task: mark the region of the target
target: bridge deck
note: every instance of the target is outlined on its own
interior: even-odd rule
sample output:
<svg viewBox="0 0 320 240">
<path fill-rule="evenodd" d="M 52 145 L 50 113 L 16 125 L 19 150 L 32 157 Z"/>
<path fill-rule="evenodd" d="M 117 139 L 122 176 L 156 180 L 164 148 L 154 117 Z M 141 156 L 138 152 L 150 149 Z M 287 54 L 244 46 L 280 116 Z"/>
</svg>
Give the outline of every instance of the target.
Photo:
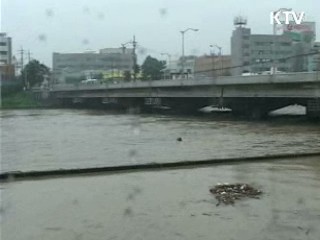
<svg viewBox="0 0 320 240">
<path fill-rule="evenodd" d="M 223 86 L 255 85 L 291 84 L 320 83 L 320 73 L 316 72 L 314 73 L 292 73 L 288 74 L 266 75 L 242 76 L 226 76 L 214 78 L 199 77 L 194 79 L 167 80 L 147 81 L 124 82 L 104 84 L 100 84 L 98 83 L 89 85 L 87 84 L 57 84 L 52 87 L 51 91 L 69 91 L 90 90 L 113 89 L 121 89 L 144 88 L 165 88 L 187 86 L 191 87 L 212 86 L 222 87 Z"/>
</svg>

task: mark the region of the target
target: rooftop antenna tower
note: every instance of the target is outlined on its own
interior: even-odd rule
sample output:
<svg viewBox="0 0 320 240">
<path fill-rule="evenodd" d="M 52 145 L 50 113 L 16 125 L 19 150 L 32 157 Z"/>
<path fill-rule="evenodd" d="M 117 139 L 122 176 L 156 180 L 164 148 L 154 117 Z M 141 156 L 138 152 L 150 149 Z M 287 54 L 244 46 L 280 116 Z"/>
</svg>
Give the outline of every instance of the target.
<svg viewBox="0 0 320 240">
<path fill-rule="evenodd" d="M 242 16 L 237 16 L 235 17 L 233 23 L 234 21 L 234 26 L 236 26 L 238 28 L 242 28 L 242 27 L 247 25 L 247 18 Z"/>
</svg>

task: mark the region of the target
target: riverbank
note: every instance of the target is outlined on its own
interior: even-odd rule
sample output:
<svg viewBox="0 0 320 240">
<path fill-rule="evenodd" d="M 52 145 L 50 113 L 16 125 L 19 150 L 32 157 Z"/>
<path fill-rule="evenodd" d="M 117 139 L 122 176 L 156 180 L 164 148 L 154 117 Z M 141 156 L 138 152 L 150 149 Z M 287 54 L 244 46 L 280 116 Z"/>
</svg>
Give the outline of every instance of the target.
<svg viewBox="0 0 320 240">
<path fill-rule="evenodd" d="M 38 108 L 42 108 L 43 106 L 40 102 L 36 101 L 33 96 L 32 93 L 28 92 L 20 92 L 1 98 L 0 110 L 1 109 L 27 109 Z"/>
</svg>

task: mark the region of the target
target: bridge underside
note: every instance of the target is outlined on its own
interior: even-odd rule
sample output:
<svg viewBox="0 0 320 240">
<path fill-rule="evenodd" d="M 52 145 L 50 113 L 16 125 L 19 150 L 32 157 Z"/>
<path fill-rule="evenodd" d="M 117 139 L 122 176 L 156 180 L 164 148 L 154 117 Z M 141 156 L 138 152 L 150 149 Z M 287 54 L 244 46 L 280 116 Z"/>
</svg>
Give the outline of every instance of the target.
<svg viewBox="0 0 320 240">
<path fill-rule="evenodd" d="M 214 105 L 214 106 L 230 108 L 233 114 L 239 116 L 246 116 L 255 119 L 265 118 L 269 112 L 293 104 L 298 104 L 306 107 L 308 116 L 313 117 L 320 117 L 320 99 L 306 98 L 274 98 L 252 97 L 221 97 L 217 98 L 207 97 L 138 97 L 121 97 L 103 98 L 99 97 L 91 98 L 59 98 L 59 105 L 70 107 L 90 108 L 109 109 L 119 109 L 137 112 L 149 112 L 156 111 L 160 109 L 178 113 L 196 113 L 200 109 L 206 106 Z"/>
</svg>

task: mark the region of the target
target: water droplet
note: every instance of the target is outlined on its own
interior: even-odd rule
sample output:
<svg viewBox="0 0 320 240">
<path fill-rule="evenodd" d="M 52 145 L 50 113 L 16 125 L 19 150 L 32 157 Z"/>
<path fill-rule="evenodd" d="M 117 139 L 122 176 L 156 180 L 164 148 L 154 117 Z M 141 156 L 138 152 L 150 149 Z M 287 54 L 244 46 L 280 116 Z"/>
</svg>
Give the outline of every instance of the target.
<svg viewBox="0 0 320 240">
<path fill-rule="evenodd" d="M 197 49 L 192 49 L 191 52 L 192 55 L 197 55 L 199 52 L 199 50 Z"/>
<path fill-rule="evenodd" d="M 84 6 L 83 9 L 83 13 L 88 14 L 90 14 L 90 8 L 88 6 Z"/>
<path fill-rule="evenodd" d="M 41 41 L 45 42 L 47 40 L 47 36 L 45 34 L 41 34 L 38 36 L 38 40 Z"/>
<path fill-rule="evenodd" d="M 143 190 L 139 187 L 134 187 L 133 190 L 135 194 L 140 194 L 142 191 Z"/>
<path fill-rule="evenodd" d="M 51 9 L 46 9 L 45 14 L 47 17 L 53 17 L 54 15 L 54 11 Z"/>
<path fill-rule="evenodd" d="M 128 154 L 129 158 L 130 159 L 132 163 L 136 163 L 136 159 L 137 151 L 133 149 L 131 150 L 130 150 Z"/>
<path fill-rule="evenodd" d="M 147 49 L 146 49 L 142 47 L 141 47 L 139 48 L 138 49 L 138 54 L 141 55 L 146 55 L 147 53 Z"/>
<path fill-rule="evenodd" d="M 89 40 L 87 39 L 83 39 L 82 44 L 84 45 L 88 45 L 89 44 Z"/>
<path fill-rule="evenodd" d="M 136 156 L 136 150 L 133 149 L 129 151 L 129 157 L 133 157 Z"/>
<path fill-rule="evenodd" d="M 160 8 L 159 11 L 161 17 L 166 17 L 168 13 L 167 8 Z"/>
<path fill-rule="evenodd" d="M 133 215 L 133 212 L 131 208 L 129 207 L 125 209 L 123 214 L 124 216 L 129 217 Z"/>
<path fill-rule="evenodd" d="M 103 20 L 105 18 L 105 14 L 103 13 L 99 13 L 98 15 L 98 19 L 101 20 Z"/>
</svg>

